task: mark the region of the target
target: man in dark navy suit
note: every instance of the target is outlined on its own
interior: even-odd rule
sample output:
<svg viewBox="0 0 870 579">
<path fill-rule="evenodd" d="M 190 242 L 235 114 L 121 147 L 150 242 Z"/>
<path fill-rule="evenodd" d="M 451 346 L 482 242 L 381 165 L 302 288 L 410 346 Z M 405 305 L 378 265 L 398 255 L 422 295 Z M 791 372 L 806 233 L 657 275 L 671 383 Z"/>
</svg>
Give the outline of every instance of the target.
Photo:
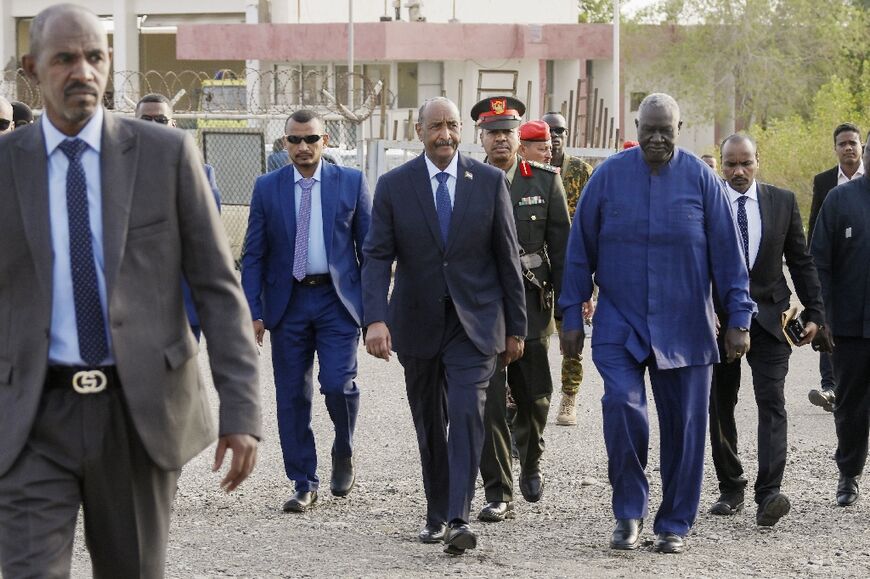
<svg viewBox="0 0 870 579">
<path fill-rule="evenodd" d="M 254 189 L 242 263 L 242 284 L 251 309 L 257 342 L 262 345 L 265 330 L 270 330 L 277 397 L 278 426 L 287 477 L 295 482 L 295 494 L 284 505 L 284 512 L 305 512 L 318 498 L 317 456 L 311 423 L 314 353 L 318 353 L 320 387 L 335 430 L 330 488 L 334 496 L 346 496 L 354 486 L 353 439 L 360 394 L 354 379 L 357 373 L 357 349 L 363 313 L 360 282 L 361 248 L 370 223 L 371 197 L 361 171 L 322 162 L 322 152 L 328 141 L 321 119 L 312 110 L 298 110 L 287 120 L 285 131 L 290 164 L 258 178 Z"/>
<path fill-rule="evenodd" d="M 447 553 L 460 554 L 476 546 L 477 537 L 467 524 L 484 440 L 484 410 L 487 386 L 495 371 L 499 353 L 505 365 L 522 356 L 526 327 L 524 288 L 520 270 L 518 241 L 504 172 L 457 153 L 461 128 L 460 113 L 452 101 L 441 97 L 426 101 L 420 108 L 416 129 L 426 153 L 381 176 L 376 187 L 371 230 L 364 246 L 363 278 L 367 352 L 388 361 L 395 350 L 404 369 L 408 399 L 418 438 L 427 504 L 427 521 L 418 538 L 427 544 L 445 540 Z M 394 288 L 388 304 L 388 293 L 394 261 L 396 265 Z"/>
<path fill-rule="evenodd" d="M 818 216 L 823 203 L 830 191 L 837 186 L 859 178 L 865 174 L 865 166 L 862 160 L 862 147 L 860 129 L 852 123 L 842 123 L 836 127 L 833 134 L 834 142 L 834 149 L 838 159 L 838 165 L 816 175 L 813 181 L 813 194 L 808 227 L 808 240 L 812 238 Z M 809 401 L 829 412 L 833 412 L 837 399 L 835 391 L 836 383 L 832 366 L 832 355 L 821 351 L 819 367 L 821 380 L 820 388 L 809 390 Z"/>
<path fill-rule="evenodd" d="M 171 103 L 167 97 L 160 94 L 152 93 L 144 95 L 137 104 L 135 111 L 136 118 L 172 127 L 176 126 Z M 201 336 L 201 327 L 191 292 L 187 283 L 183 282 L 182 286 L 185 308 L 192 331 L 198 341 Z M 219 211 L 221 206 L 221 197 L 216 183 L 214 169 L 211 165 L 205 163 L 204 167 L 207 179 Z"/>
</svg>

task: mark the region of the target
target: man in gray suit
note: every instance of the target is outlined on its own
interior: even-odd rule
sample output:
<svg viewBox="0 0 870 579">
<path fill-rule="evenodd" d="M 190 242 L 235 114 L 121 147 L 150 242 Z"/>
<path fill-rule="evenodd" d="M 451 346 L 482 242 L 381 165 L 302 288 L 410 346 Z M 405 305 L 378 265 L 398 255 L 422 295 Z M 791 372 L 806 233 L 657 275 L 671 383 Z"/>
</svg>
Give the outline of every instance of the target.
<svg viewBox="0 0 870 579">
<path fill-rule="evenodd" d="M 182 466 L 220 435 L 213 467 L 219 469 L 229 448 L 233 461 L 220 486 L 230 492 L 253 470 L 261 427 L 256 352 L 249 328 L 249 314 L 232 267 L 231 254 L 193 140 L 181 132 L 107 114 L 101 105 L 110 66 L 110 54 L 104 29 L 95 15 L 76 5 L 56 5 L 38 13 L 30 28 L 30 52 L 23 60 L 25 70 L 42 89 L 45 113 L 39 121 L 0 139 L 0 355 L 0 565 L 4 578 L 68 576 L 78 510 L 83 507 L 86 539 L 96 577 L 163 577 L 171 505 Z M 182 272 L 189 283 L 209 346 L 212 372 L 220 399 L 220 422 L 215 429 L 197 366 L 197 346 L 185 316 L 181 286 Z"/>
<path fill-rule="evenodd" d="M 520 270 L 516 231 L 504 172 L 457 153 L 462 125 L 457 107 L 450 100 L 440 97 L 426 101 L 420 109 L 416 129 L 426 153 L 381 176 L 376 187 L 370 230 L 363 247 L 362 279 L 364 322 L 367 327 L 366 344 L 368 353 L 388 361 L 394 349 L 405 371 L 407 395 L 418 438 L 427 504 L 427 521 L 418 538 L 426 543 L 445 541 L 448 554 L 459 554 L 476 546 L 476 534 L 467 526 L 484 437 L 483 419 L 487 385 L 495 370 L 499 353 L 505 366 L 522 355 L 526 330 L 525 293 Z M 394 290 L 387 304 L 393 262 L 396 266 Z"/>
</svg>

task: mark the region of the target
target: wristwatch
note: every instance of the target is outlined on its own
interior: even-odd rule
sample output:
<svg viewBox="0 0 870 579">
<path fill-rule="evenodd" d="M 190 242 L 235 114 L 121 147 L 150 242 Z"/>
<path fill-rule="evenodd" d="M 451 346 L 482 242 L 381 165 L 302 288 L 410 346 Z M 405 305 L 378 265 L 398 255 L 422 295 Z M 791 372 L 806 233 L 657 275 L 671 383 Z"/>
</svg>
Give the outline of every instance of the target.
<svg viewBox="0 0 870 579">
<path fill-rule="evenodd" d="M 513 338 L 518 342 L 521 343 L 524 343 L 525 338 L 524 336 L 516 335 L 512 335 L 514 336 L 509 336 Z"/>
<path fill-rule="evenodd" d="M 749 332 L 749 329 L 744 327 L 737 327 L 733 328 L 741 332 Z"/>
</svg>

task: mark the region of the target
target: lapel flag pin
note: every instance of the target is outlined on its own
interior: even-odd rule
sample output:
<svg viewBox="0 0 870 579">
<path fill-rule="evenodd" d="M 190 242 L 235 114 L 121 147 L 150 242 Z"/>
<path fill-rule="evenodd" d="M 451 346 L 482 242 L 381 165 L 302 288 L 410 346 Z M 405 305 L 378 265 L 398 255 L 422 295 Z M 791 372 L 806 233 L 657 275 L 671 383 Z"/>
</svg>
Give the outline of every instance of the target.
<svg viewBox="0 0 870 579">
<path fill-rule="evenodd" d="M 469 171 L 465 171 L 464 176 L 466 179 L 473 180 L 473 174 Z"/>
</svg>

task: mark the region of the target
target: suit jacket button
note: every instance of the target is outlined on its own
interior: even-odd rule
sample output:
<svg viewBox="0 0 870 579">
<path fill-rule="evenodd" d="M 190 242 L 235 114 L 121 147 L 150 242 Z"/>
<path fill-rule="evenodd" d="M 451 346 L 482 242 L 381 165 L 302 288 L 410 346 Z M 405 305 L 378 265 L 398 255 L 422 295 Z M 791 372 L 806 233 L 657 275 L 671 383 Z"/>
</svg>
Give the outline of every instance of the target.
<svg viewBox="0 0 870 579">
<path fill-rule="evenodd" d="M 448 262 L 446 261 L 445 260 L 442 264 L 443 267 L 447 267 L 448 266 Z"/>
<path fill-rule="evenodd" d="M 537 219 L 535 215 L 532 215 L 530 219 L 533 221 L 535 221 Z"/>
</svg>

